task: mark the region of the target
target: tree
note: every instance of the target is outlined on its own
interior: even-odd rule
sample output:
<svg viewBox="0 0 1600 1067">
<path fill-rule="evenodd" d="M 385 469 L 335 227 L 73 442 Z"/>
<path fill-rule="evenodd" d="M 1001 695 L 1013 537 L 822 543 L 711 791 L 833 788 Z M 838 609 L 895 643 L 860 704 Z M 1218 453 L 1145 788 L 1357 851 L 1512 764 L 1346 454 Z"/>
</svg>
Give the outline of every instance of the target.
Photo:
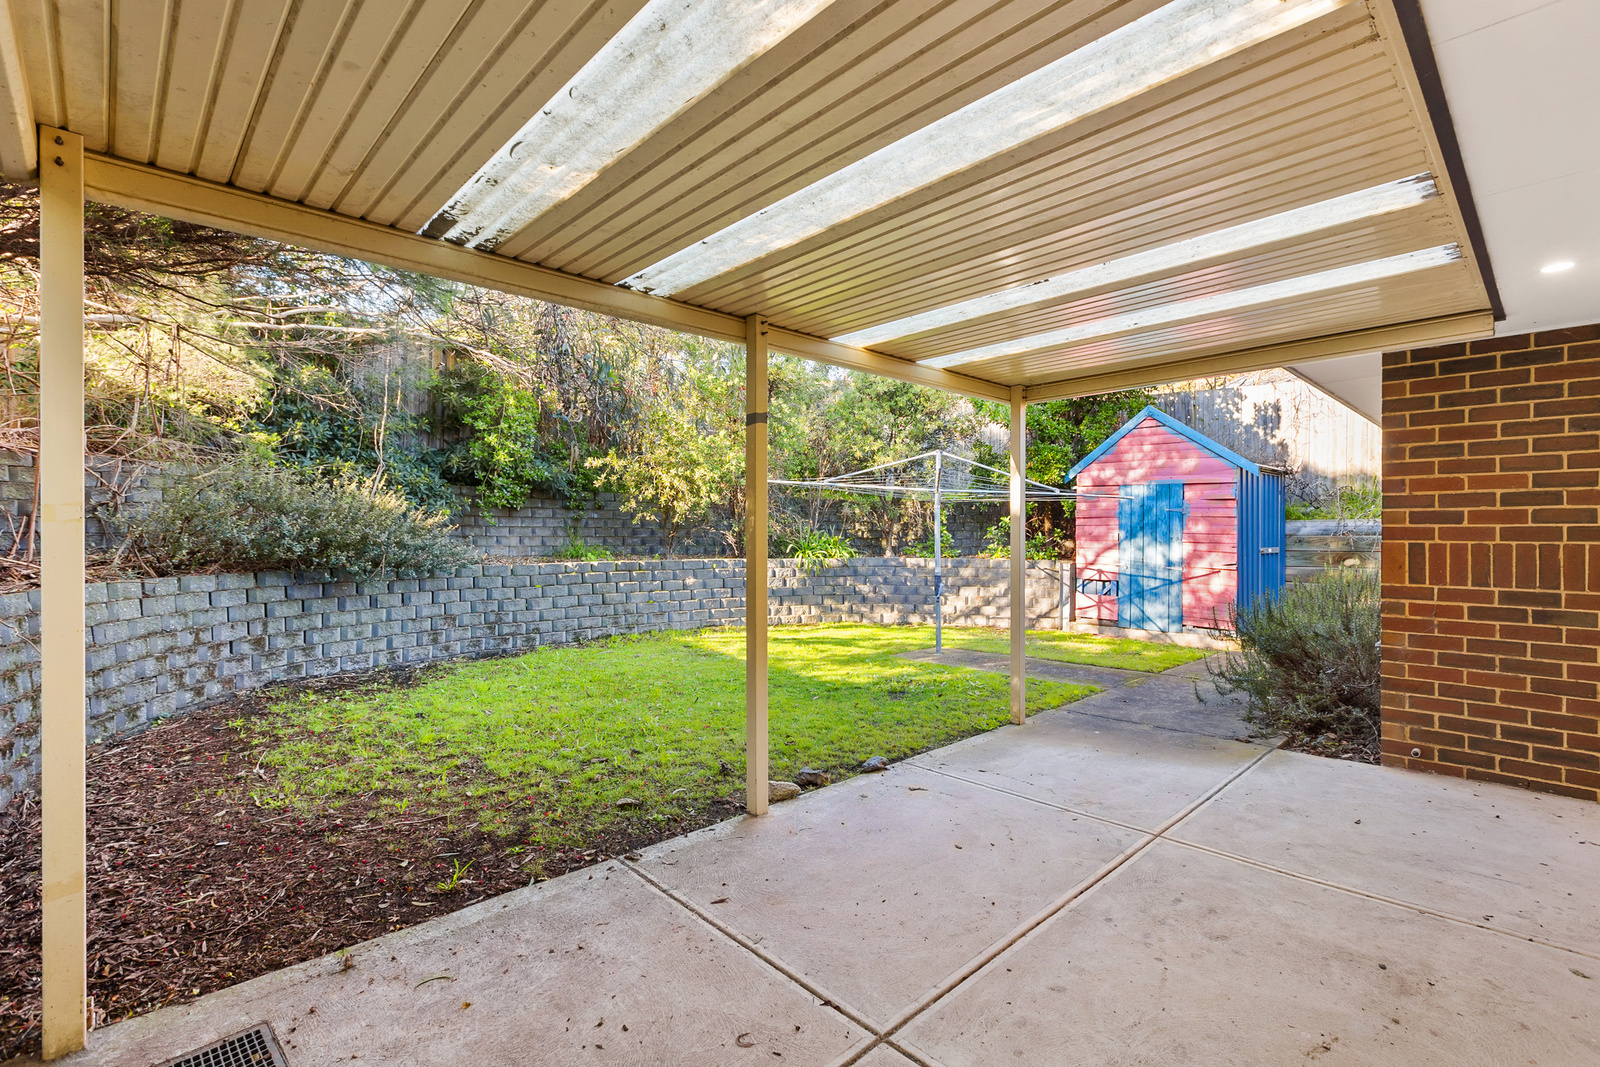
<svg viewBox="0 0 1600 1067">
<path fill-rule="evenodd" d="M 587 460 L 601 487 L 621 493 L 623 506 L 639 518 L 655 521 L 661 528 L 664 547 L 670 552 L 687 526 L 708 521 L 719 509 L 733 531 L 742 517 L 743 439 L 743 386 L 742 361 L 731 360 L 721 346 L 686 344 L 673 389 L 661 391 L 644 409 L 627 446 Z"/>
<path fill-rule="evenodd" d="M 1026 477 L 1048 485 L 1064 486 L 1071 468 L 1100 445 L 1126 421 L 1153 400 L 1154 394 L 1145 388 L 1038 403 L 1026 407 L 1027 459 Z M 1060 547 L 1073 534 L 1072 503 L 1031 503 L 1027 510 L 1027 536 L 1030 546 L 1039 540 Z M 997 423 L 1009 417 L 1006 407 L 994 402 L 979 401 L 980 410 Z"/>
</svg>

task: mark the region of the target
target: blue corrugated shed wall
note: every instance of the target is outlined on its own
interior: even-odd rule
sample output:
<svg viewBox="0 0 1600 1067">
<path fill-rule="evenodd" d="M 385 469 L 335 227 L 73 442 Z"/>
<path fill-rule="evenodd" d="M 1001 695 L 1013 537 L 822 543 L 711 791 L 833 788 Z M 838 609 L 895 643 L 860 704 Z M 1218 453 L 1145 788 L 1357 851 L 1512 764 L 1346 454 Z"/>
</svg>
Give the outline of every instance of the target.
<svg viewBox="0 0 1600 1067">
<path fill-rule="evenodd" d="M 1241 469 L 1238 476 L 1238 603 L 1241 607 L 1249 604 L 1254 597 L 1266 594 L 1275 595 L 1282 589 L 1285 579 L 1285 520 L 1283 484 L 1281 475 L 1265 473 L 1257 474 Z"/>
</svg>

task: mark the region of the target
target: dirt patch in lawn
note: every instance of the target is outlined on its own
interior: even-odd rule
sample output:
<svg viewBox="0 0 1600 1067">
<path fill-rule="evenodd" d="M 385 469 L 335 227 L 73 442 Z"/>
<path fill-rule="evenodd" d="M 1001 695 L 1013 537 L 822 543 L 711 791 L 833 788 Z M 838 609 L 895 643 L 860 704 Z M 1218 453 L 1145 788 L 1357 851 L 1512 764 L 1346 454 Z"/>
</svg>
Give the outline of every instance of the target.
<svg viewBox="0 0 1600 1067">
<path fill-rule="evenodd" d="M 742 809 L 738 800 L 719 800 L 674 822 L 613 830 L 566 852 L 521 853 L 516 835 L 491 835 L 446 816 L 409 819 L 353 801 L 326 815 L 255 806 L 251 790 L 276 791 L 269 768 L 256 766 L 252 747 L 230 723 L 260 711 L 286 693 L 281 687 L 236 698 L 92 752 L 88 766 L 89 984 L 97 1025 L 184 1001 L 467 906 L 484 898 L 530 884 L 533 863 L 545 877 L 561 874 L 727 818 Z M 24 795 L 0 816 L 0 1060 L 39 1048 L 39 807 Z M 369 673 L 313 683 L 323 693 L 374 685 L 379 678 Z M 380 676 L 386 685 L 414 684 L 432 673 L 394 671 Z"/>
</svg>

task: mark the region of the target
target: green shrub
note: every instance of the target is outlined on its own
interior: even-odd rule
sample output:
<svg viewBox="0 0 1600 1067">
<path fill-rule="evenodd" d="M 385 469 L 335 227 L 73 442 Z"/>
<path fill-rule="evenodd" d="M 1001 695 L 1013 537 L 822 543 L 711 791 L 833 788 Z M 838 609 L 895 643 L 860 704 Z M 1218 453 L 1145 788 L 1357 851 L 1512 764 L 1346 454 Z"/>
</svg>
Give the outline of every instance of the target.
<svg viewBox="0 0 1600 1067">
<path fill-rule="evenodd" d="M 384 572 L 428 572 L 451 568 L 476 558 L 472 549 L 451 536 L 444 514 L 418 509 L 399 494 L 371 481 L 344 475 L 329 481 L 308 470 L 267 465 L 257 459 L 238 461 L 179 483 L 165 492 L 162 500 L 123 520 L 132 547 L 151 567 L 166 573 L 273 570 L 328 570 L 365 578 Z"/>
<path fill-rule="evenodd" d="M 933 537 L 931 531 L 924 540 L 911 544 L 904 550 L 904 555 L 915 558 L 931 558 L 934 554 Z M 941 529 L 941 556 L 948 557 L 955 555 L 953 536 L 947 526 Z"/>
<path fill-rule="evenodd" d="M 981 557 L 995 559 L 1010 559 L 1010 515 L 1000 517 L 998 522 L 987 529 L 984 536 L 986 546 L 978 553 Z M 1059 553 L 1047 537 L 1033 536 L 1025 539 L 1025 557 L 1029 559 L 1052 559 L 1059 558 Z"/>
<path fill-rule="evenodd" d="M 813 529 L 797 535 L 780 536 L 774 540 L 778 557 L 796 559 L 808 574 L 816 574 L 831 561 L 852 558 L 857 553 L 849 541 L 841 536 L 817 529 Z"/>
<path fill-rule="evenodd" d="M 556 559 L 586 562 L 607 561 L 617 558 L 610 550 L 602 546 L 590 545 L 580 536 L 574 533 L 569 535 L 569 539 L 567 544 L 551 553 L 551 558 Z"/>
<path fill-rule="evenodd" d="M 1329 570 L 1310 582 L 1287 586 L 1277 598 L 1263 597 L 1229 612 L 1242 649 L 1206 661 L 1217 694 L 1241 693 L 1247 700 L 1246 720 L 1262 732 L 1289 734 L 1291 742 L 1325 739 L 1362 746 L 1375 753 L 1380 723 L 1380 586 L 1376 575 L 1366 570 Z"/>
</svg>

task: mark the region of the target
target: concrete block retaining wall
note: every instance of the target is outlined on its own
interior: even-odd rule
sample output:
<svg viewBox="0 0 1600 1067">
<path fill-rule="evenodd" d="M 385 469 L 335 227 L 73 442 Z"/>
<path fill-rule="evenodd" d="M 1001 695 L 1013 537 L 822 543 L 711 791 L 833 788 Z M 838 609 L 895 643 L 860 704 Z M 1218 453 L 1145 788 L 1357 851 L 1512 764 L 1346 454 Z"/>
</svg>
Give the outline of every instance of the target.
<svg viewBox="0 0 1600 1067">
<path fill-rule="evenodd" d="M 269 683 L 386 666 L 506 653 L 627 633 L 743 624 L 745 567 L 742 560 L 676 559 L 465 567 L 448 576 L 355 582 L 314 575 L 269 572 L 98 583 L 86 586 L 88 733 L 97 742 L 136 731 L 153 720 Z M 846 561 L 809 575 L 792 561 L 772 562 L 769 616 L 774 622 L 932 623 L 933 579 L 930 560 L 866 558 Z M 38 595 L 36 591 L 0 595 L 0 806 L 33 781 L 38 769 Z M 946 621 L 958 625 L 1004 625 L 1009 616 L 1008 561 L 961 558 L 947 563 Z M 1031 627 L 1058 626 L 1061 580 L 1056 564 L 1029 563 L 1028 606 Z"/>
</svg>

